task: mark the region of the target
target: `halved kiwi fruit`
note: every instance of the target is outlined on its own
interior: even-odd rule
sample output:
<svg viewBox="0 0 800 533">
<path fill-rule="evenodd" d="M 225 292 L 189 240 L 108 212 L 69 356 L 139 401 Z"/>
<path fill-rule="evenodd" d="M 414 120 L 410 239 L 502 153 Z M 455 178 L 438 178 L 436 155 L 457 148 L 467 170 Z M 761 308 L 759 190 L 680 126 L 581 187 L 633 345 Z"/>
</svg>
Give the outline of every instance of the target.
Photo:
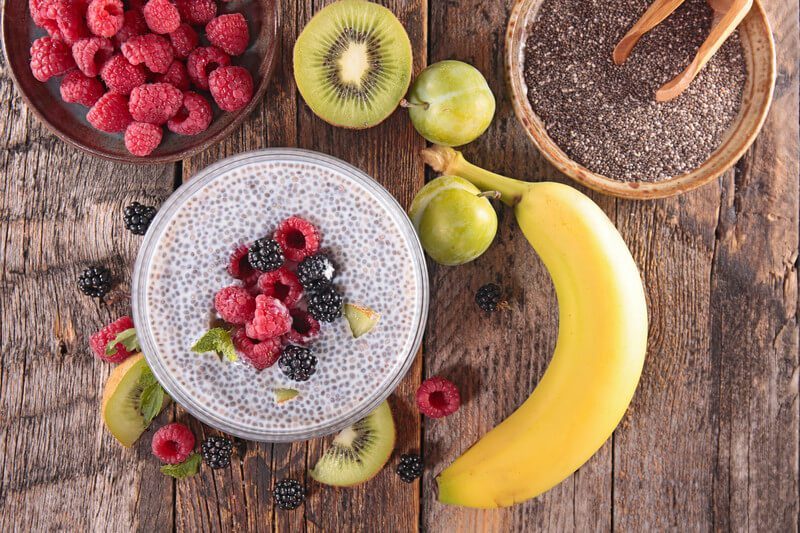
<svg viewBox="0 0 800 533">
<path fill-rule="evenodd" d="M 298 38 L 294 47 L 294 75 L 300 93 L 313 112 L 328 123 L 352 129 L 368 128 L 381 122 L 395 110 L 409 87 L 412 68 L 412 51 L 409 38 L 403 26 L 391 11 L 380 5 L 362 0 L 341 0 L 322 9 L 311 19 Z"/>
<path fill-rule="evenodd" d="M 383 467 L 391 455 L 395 442 L 395 426 L 388 402 L 384 401 L 374 412 L 340 432 L 310 472 L 311 477 L 319 482 L 329 485 L 346 487 L 362 483 L 374 477 Z"/>
</svg>

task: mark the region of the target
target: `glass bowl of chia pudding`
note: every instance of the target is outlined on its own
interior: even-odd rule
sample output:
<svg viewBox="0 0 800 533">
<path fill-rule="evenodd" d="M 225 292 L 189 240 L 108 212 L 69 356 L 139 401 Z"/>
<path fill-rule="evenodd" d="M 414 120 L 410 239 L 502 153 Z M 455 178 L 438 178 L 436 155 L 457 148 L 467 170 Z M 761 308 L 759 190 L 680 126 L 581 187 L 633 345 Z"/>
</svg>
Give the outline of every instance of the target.
<svg viewBox="0 0 800 533">
<path fill-rule="evenodd" d="M 424 254 L 411 222 L 393 196 L 364 172 L 334 157 L 300 149 L 269 149 L 235 156 L 209 166 L 179 188 L 161 208 L 144 239 L 135 264 L 132 286 L 133 317 L 141 347 L 151 370 L 170 396 L 199 420 L 222 431 L 249 440 L 277 442 L 304 440 L 336 432 L 370 413 L 395 389 L 418 353 L 427 317 L 429 290 Z M 364 304 L 381 314 L 378 324 L 366 335 L 354 339 L 344 318 L 323 325 L 312 347 L 318 361 L 316 372 L 306 382 L 291 381 L 276 364 L 259 372 L 242 359 L 227 362 L 213 352 L 198 354 L 190 349 L 196 341 L 219 322 L 214 310 L 215 293 L 233 282 L 226 269 L 233 250 L 271 233 L 280 221 L 298 215 L 316 225 L 322 237 L 322 249 L 338 267 L 335 282 L 345 301 Z M 281 404 L 274 399 L 276 389 L 294 389 L 300 393 L 292 400 Z"/>
</svg>

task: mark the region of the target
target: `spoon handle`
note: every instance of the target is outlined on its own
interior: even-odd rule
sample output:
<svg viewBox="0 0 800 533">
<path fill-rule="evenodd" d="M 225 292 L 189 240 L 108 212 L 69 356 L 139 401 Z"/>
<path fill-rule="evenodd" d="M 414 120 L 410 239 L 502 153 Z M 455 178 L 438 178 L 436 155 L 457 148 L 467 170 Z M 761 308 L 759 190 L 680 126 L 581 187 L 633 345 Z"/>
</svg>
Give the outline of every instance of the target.
<svg viewBox="0 0 800 533">
<path fill-rule="evenodd" d="M 642 36 L 660 23 L 678 8 L 685 0 L 655 0 L 650 6 L 644 14 L 625 35 L 616 46 L 613 53 L 613 60 L 619 66 L 625 62 L 638 41 Z"/>
</svg>

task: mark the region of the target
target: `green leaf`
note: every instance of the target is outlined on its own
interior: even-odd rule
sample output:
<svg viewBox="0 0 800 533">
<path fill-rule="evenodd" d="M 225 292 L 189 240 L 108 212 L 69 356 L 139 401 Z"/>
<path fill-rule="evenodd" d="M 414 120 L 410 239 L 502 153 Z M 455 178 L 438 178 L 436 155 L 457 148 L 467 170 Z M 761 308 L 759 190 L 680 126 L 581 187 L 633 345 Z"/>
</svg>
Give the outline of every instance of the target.
<svg viewBox="0 0 800 533">
<path fill-rule="evenodd" d="M 228 331 L 224 328 L 218 327 L 210 330 L 203 335 L 191 348 L 193 352 L 199 353 L 214 352 L 232 362 L 238 360 L 238 356 Z"/>
<path fill-rule="evenodd" d="M 182 479 L 197 474 L 201 463 L 201 455 L 194 453 L 182 463 L 175 465 L 163 465 L 160 469 L 163 474 L 173 477 L 177 479 Z"/>
<path fill-rule="evenodd" d="M 127 351 L 139 351 L 140 347 L 135 328 L 130 328 L 121 332 L 112 340 L 107 345 L 105 351 L 106 355 L 111 356 L 117 353 L 116 345 L 121 343 Z"/>
<path fill-rule="evenodd" d="M 139 378 L 138 384 L 142 391 L 139 400 L 139 410 L 144 419 L 145 427 L 148 427 L 152 421 L 161 411 L 164 403 L 165 391 L 156 379 L 149 367 L 146 367 Z"/>
</svg>

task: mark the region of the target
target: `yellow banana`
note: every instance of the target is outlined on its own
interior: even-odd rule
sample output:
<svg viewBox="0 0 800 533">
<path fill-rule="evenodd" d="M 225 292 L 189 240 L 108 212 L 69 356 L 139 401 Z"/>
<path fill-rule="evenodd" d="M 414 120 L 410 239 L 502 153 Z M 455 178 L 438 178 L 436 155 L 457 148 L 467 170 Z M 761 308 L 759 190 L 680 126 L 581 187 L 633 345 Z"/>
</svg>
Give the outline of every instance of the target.
<svg viewBox="0 0 800 533">
<path fill-rule="evenodd" d="M 468 163 L 458 151 L 438 146 L 423 151 L 423 159 L 438 172 L 463 177 L 482 189 L 500 191 L 502 200 L 514 209 L 518 224 L 552 276 L 559 304 L 559 334 L 552 361 L 533 393 L 515 412 L 476 443 L 437 477 L 440 502 L 482 508 L 506 507 L 540 495 L 570 476 L 602 446 L 621 420 L 637 387 L 644 361 L 647 341 L 647 307 L 639 271 L 622 237 L 601 209 L 589 198 L 572 187 L 553 182 L 527 183 L 494 174 Z"/>
</svg>

